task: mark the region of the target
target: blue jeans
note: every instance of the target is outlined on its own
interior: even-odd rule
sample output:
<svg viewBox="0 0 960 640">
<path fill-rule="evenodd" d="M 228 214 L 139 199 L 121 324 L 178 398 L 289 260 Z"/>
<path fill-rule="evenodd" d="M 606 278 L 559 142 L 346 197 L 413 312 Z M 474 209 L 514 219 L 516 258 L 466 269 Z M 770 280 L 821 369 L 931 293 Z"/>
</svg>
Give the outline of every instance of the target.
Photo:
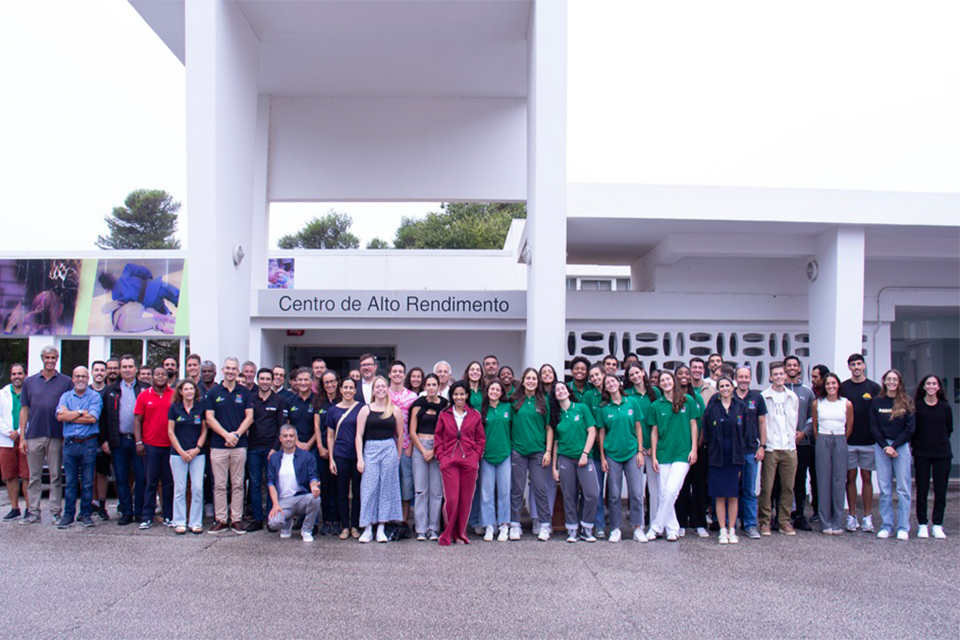
<svg viewBox="0 0 960 640">
<path fill-rule="evenodd" d="M 756 479 L 759 465 L 753 454 L 748 451 L 745 455 L 745 463 L 741 468 L 741 478 L 739 510 L 743 529 L 748 529 L 752 527 L 757 527 L 758 498 L 756 492 Z"/>
<path fill-rule="evenodd" d="M 508 457 L 497 466 L 483 459 L 480 462 L 481 505 L 480 510 L 480 525 L 485 527 L 506 524 L 510 523 L 511 475 L 511 459 Z"/>
<path fill-rule="evenodd" d="M 111 449 L 119 511 L 123 515 L 137 518 L 143 509 L 143 502 L 145 478 L 144 459 L 136 454 L 134 439 L 121 436 L 119 442 L 119 447 Z M 134 485 L 132 497 L 129 479 L 132 470 L 134 477 Z"/>
<path fill-rule="evenodd" d="M 92 510 L 93 487 L 96 457 L 99 446 L 97 438 L 80 443 L 73 442 L 69 439 L 64 439 L 63 452 L 63 460 L 65 475 L 65 501 L 62 513 L 63 518 L 67 520 L 73 520 L 76 513 L 77 488 L 80 483 L 80 518 L 91 516 Z"/>
<path fill-rule="evenodd" d="M 269 453 L 269 449 L 254 449 L 250 448 L 247 452 L 247 470 L 249 478 L 249 494 L 251 503 L 252 517 L 255 522 L 262 522 L 264 519 L 263 490 L 264 476 L 267 464 Z M 310 454 L 315 456 L 315 450 Z"/>
<path fill-rule="evenodd" d="M 912 456 L 908 442 L 895 449 L 899 457 L 893 458 L 887 455 L 879 445 L 875 445 L 875 454 L 876 468 L 880 493 L 880 511 L 882 523 L 880 528 L 890 531 L 894 531 L 893 490 L 893 483 L 896 479 L 896 490 L 898 498 L 896 521 L 898 531 L 908 531 L 910 525 Z"/>
<path fill-rule="evenodd" d="M 203 476 L 205 464 L 205 456 L 201 453 L 188 463 L 172 450 L 170 457 L 170 465 L 174 483 L 173 522 L 174 526 L 183 526 L 187 525 L 186 487 L 189 479 L 191 490 L 191 501 L 189 517 L 189 526 L 194 527 L 202 527 L 203 507 Z"/>
<path fill-rule="evenodd" d="M 141 522 L 153 522 L 155 512 L 158 484 L 162 486 L 162 515 L 164 519 L 172 520 L 173 514 L 173 481 L 170 463 L 170 447 L 159 447 L 145 444 L 146 453 L 144 458 L 145 476 L 145 486 Z"/>
</svg>

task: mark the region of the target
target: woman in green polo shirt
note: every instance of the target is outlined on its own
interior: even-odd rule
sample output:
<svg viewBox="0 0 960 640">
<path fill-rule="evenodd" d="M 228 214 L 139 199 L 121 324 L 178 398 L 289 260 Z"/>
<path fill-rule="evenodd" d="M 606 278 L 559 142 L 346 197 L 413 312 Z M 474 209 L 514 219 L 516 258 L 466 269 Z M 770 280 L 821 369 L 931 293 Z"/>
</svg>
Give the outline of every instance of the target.
<svg viewBox="0 0 960 640">
<path fill-rule="evenodd" d="M 595 421 L 591 411 L 584 404 L 571 402 L 570 390 L 564 384 L 555 384 L 553 398 L 556 402 L 556 412 L 551 414 L 555 436 L 553 467 L 553 479 L 560 484 L 564 502 L 565 526 L 568 533 L 567 542 L 574 543 L 578 540 L 578 528 L 583 527 L 583 540 L 589 542 L 597 541 L 593 534 L 594 520 L 599 494 L 595 463 L 592 457 L 593 445 L 596 438 Z M 582 515 L 578 527 L 578 490 L 582 492 L 584 500 Z"/>
<path fill-rule="evenodd" d="M 659 475 L 660 486 L 658 507 L 647 536 L 651 541 L 666 531 L 667 541 L 676 541 L 680 533 L 674 505 L 689 468 L 697 459 L 697 428 L 696 417 L 698 413 L 693 399 L 678 390 L 675 375 L 667 371 L 661 371 L 659 383 L 663 396 L 653 403 L 648 413 L 651 430 L 651 448 L 654 459 L 653 468 Z"/>
<path fill-rule="evenodd" d="M 592 387 L 587 380 L 588 372 L 590 368 L 590 363 L 588 359 L 582 356 L 575 356 L 571 362 L 570 369 L 572 380 L 567 384 L 572 400 L 579 403 L 583 402 L 583 395 Z"/>
<path fill-rule="evenodd" d="M 511 510 L 511 525 L 509 536 L 510 540 L 519 540 L 521 535 L 519 520 L 526 486 L 529 477 L 531 489 L 538 513 L 549 514 L 546 490 L 546 478 L 549 471 L 553 441 L 553 432 L 549 425 L 549 410 L 540 385 L 538 370 L 528 367 L 523 373 L 520 387 L 512 399 L 514 414 L 512 433 Z M 539 529 L 538 539 L 545 541 L 550 537 L 550 523 L 548 519 Z"/>
<path fill-rule="evenodd" d="M 467 366 L 464 372 L 463 380 L 467 382 L 470 393 L 468 404 L 479 412 L 483 401 L 483 389 L 482 378 L 483 374 L 482 365 L 477 361 L 471 361 Z"/>
<path fill-rule="evenodd" d="M 650 428 L 647 416 L 652 403 L 662 395 L 657 387 L 649 384 L 642 365 L 634 364 L 628 364 L 625 370 L 625 381 L 624 395 L 628 397 L 637 403 L 642 424 L 642 439 L 644 450 L 644 476 L 645 490 L 644 494 L 649 496 L 648 509 L 651 521 L 659 506 L 659 474 L 653 470 L 653 460 L 651 445 Z"/>
<path fill-rule="evenodd" d="M 639 542 L 647 542 L 643 530 L 643 509 L 642 476 L 643 471 L 642 424 L 639 406 L 634 400 L 623 397 L 618 379 L 612 375 L 606 375 L 603 380 L 603 392 L 598 414 L 601 468 L 607 473 L 610 521 L 609 542 L 616 543 L 621 540 L 622 510 L 621 501 L 623 478 L 627 481 L 630 521 L 634 528 L 633 539 Z"/>
<path fill-rule="evenodd" d="M 499 524 L 499 534 L 496 541 L 504 542 L 508 540 L 510 519 L 511 491 L 511 431 L 513 416 L 513 408 L 507 401 L 503 400 L 503 385 L 497 380 L 492 380 L 487 386 L 484 399 L 480 410 L 486 438 L 483 456 L 480 462 L 481 494 L 480 523 L 485 529 L 484 541 L 493 541 L 494 526 Z"/>
</svg>

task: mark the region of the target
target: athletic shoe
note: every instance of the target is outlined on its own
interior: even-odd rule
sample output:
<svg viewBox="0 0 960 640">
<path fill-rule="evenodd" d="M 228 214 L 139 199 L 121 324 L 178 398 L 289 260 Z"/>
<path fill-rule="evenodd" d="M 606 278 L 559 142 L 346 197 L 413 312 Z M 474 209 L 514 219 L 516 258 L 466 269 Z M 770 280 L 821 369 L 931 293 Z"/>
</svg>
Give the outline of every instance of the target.
<svg viewBox="0 0 960 640">
<path fill-rule="evenodd" d="M 303 542 L 314 542 L 314 537 L 311 531 L 305 529 L 301 529 L 301 535 Z"/>
<path fill-rule="evenodd" d="M 248 524 L 245 529 L 246 532 L 254 532 L 258 531 L 263 530 L 263 522 L 255 520 Z"/>
<path fill-rule="evenodd" d="M 872 515 L 868 515 L 863 518 L 861 527 L 862 531 L 867 532 L 874 532 L 874 526 L 872 518 Z"/>
<path fill-rule="evenodd" d="M 822 530 L 822 534 L 824 535 L 828 535 L 829 536 L 834 534 L 834 530 L 826 528 Z"/>
<path fill-rule="evenodd" d="M 484 531 L 483 536 L 483 540 L 489 542 L 494 540 L 494 526 L 487 526 Z"/>
<path fill-rule="evenodd" d="M 82 525 L 86 528 L 91 528 L 95 526 L 95 523 L 90 515 L 86 515 L 81 518 Z"/>
<path fill-rule="evenodd" d="M 649 541 L 641 528 L 638 527 L 634 529 L 633 536 L 633 540 L 640 543 L 645 543 Z"/>
<path fill-rule="evenodd" d="M 429 541 L 437 541 L 439 540 L 439 536 L 436 531 L 430 531 L 429 530 L 427 536 Z"/>
<path fill-rule="evenodd" d="M 810 517 L 809 522 L 810 522 L 815 524 L 820 523 L 820 517 L 816 514 L 818 513 L 815 513 Z"/>
<path fill-rule="evenodd" d="M 385 543 L 389 541 L 389 540 L 386 534 L 384 525 L 378 525 L 375 538 L 378 543 Z"/>
<path fill-rule="evenodd" d="M 231 527 L 224 522 L 217 521 L 207 532 L 209 534 L 218 534 L 223 531 L 227 530 Z"/>
<path fill-rule="evenodd" d="M 622 538 L 622 533 L 619 528 L 615 528 L 610 531 L 609 539 L 608 537 L 608 542 L 613 543 L 619 543 Z"/>
<path fill-rule="evenodd" d="M 706 528 L 702 527 L 698 527 L 696 531 L 697 531 L 697 535 L 701 538 L 705 538 L 709 537 L 709 533 Z"/>
<path fill-rule="evenodd" d="M 909 539 L 908 531 L 904 530 L 899 530 L 897 533 L 897 539 L 901 541 L 905 541 Z"/>
<path fill-rule="evenodd" d="M 739 539 L 735 532 L 735 528 L 732 527 L 728 529 L 728 540 L 729 544 L 739 544 Z"/>
<path fill-rule="evenodd" d="M 576 529 L 568 529 L 568 535 L 566 539 L 566 543 L 575 543 L 578 541 L 578 537 Z"/>
<path fill-rule="evenodd" d="M 881 529 L 877 534 L 877 538 L 882 539 L 887 539 L 890 537 L 891 533 L 889 530 L 885 529 Z"/>
<path fill-rule="evenodd" d="M 807 521 L 805 517 L 801 516 L 794 520 L 793 526 L 796 530 L 807 531 L 812 531 L 812 527 L 810 525 Z"/>
<path fill-rule="evenodd" d="M 203 526 L 201 525 L 197 525 L 190 528 L 191 533 L 196 534 L 198 535 L 203 533 L 204 531 Z"/>
<path fill-rule="evenodd" d="M 856 531 L 859 527 L 856 517 L 852 515 L 848 515 L 846 519 L 846 530 L 851 532 Z"/>
<path fill-rule="evenodd" d="M 753 539 L 758 539 L 761 537 L 759 532 L 756 526 L 750 526 L 746 531 L 748 538 Z"/>
<path fill-rule="evenodd" d="M 519 525 L 511 525 L 509 532 L 509 540 L 513 541 L 517 541 L 521 539 L 521 529 Z"/>
<path fill-rule="evenodd" d="M 57 524 L 57 529 L 67 529 L 71 527 L 74 522 L 74 518 L 70 517 L 62 517 Z"/>
<path fill-rule="evenodd" d="M 236 521 L 238 522 L 233 522 L 230 526 L 234 533 L 238 535 L 245 535 L 246 531 L 241 521 Z"/>
<path fill-rule="evenodd" d="M 650 541 L 654 541 L 658 536 L 658 534 L 651 528 L 646 534 L 647 540 Z"/>
<path fill-rule="evenodd" d="M 729 544 L 728 534 L 726 529 L 722 529 L 719 534 L 718 543 L 722 545 Z"/>
<path fill-rule="evenodd" d="M 172 520 L 173 519 L 168 518 L 164 518 L 162 522 L 164 526 L 171 527 L 175 526 Z"/>
<path fill-rule="evenodd" d="M 929 538 L 928 525 L 924 524 L 920 524 L 922 525 L 918 525 L 917 538 L 925 539 Z"/>
<path fill-rule="evenodd" d="M 676 542 L 678 539 L 678 534 L 674 532 L 668 532 L 666 536 L 666 540 L 670 542 Z"/>
<path fill-rule="evenodd" d="M 3 518 L 3 522 L 10 522 L 17 519 L 21 517 L 21 510 L 17 508 L 12 508 Z"/>
<path fill-rule="evenodd" d="M 772 531 L 771 525 L 769 523 L 765 523 L 760 526 L 759 532 L 761 536 L 770 536 Z"/>
<path fill-rule="evenodd" d="M 371 542 L 373 539 L 373 526 L 367 526 L 364 530 L 360 537 L 358 541 L 363 544 Z"/>
<path fill-rule="evenodd" d="M 292 537 L 292 530 L 281 530 L 280 533 L 280 538 L 283 539 L 288 539 Z"/>
<path fill-rule="evenodd" d="M 106 508 L 105 504 L 106 503 L 102 502 L 97 510 L 97 514 L 101 521 L 106 521 L 111 520 Z"/>
<path fill-rule="evenodd" d="M 474 534 L 478 536 L 483 536 L 487 533 L 484 527 L 478 525 L 474 527 Z"/>
<path fill-rule="evenodd" d="M 593 533 L 592 529 L 587 529 L 585 527 L 580 535 L 580 539 L 584 541 L 589 543 L 593 543 L 597 542 L 597 539 Z"/>
<path fill-rule="evenodd" d="M 503 542 L 508 541 L 509 537 L 509 526 L 504 524 L 505 525 L 500 525 L 499 530 L 499 534 L 497 538 L 497 542 Z"/>
<path fill-rule="evenodd" d="M 417 541 L 426 541 L 427 539 L 426 533 L 417 533 L 416 538 Z"/>
<path fill-rule="evenodd" d="M 787 523 L 780 526 L 780 530 L 781 534 L 789 536 L 795 536 L 796 532 L 792 524 Z"/>
<path fill-rule="evenodd" d="M 606 538 L 606 534 L 603 528 L 599 527 L 600 528 L 595 528 L 594 533 L 595 537 L 599 539 L 601 539 Z"/>
<path fill-rule="evenodd" d="M 947 539 L 944 531 L 942 525 L 932 525 L 932 534 L 935 539 Z"/>
<path fill-rule="evenodd" d="M 331 534 L 335 530 L 332 524 L 328 522 L 324 522 L 319 531 L 319 535 L 324 536 Z"/>
<path fill-rule="evenodd" d="M 539 534 L 540 530 L 540 522 L 537 520 L 533 520 L 532 523 L 532 533 L 535 537 Z"/>
<path fill-rule="evenodd" d="M 537 537 L 539 541 L 544 542 L 549 541 L 551 536 L 551 532 L 550 528 L 545 526 L 541 526 Z"/>
<path fill-rule="evenodd" d="M 40 516 L 27 510 L 25 511 L 22 519 L 19 524 L 24 525 L 28 525 L 35 524 L 40 522 Z"/>
<path fill-rule="evenodd" d="M 125 526 L 130 524 L 133 522 L 133 518 L 131 515 L 123 514 L 117 521 L 117 526 Z"/>
<path fill-rule="evenodd" d="M 153 527 L 153 521 L 142 521 L 139 525 L 139 529 L 142 530 L 147 530 Z"/>
<path fill-rule="evenodd" d="M 686 528 L 683 528 L 683 527 L 679 529 L 679 534 L 678 532 L 679 537 L 685 537 L 686 533 Z"/>
</svg>

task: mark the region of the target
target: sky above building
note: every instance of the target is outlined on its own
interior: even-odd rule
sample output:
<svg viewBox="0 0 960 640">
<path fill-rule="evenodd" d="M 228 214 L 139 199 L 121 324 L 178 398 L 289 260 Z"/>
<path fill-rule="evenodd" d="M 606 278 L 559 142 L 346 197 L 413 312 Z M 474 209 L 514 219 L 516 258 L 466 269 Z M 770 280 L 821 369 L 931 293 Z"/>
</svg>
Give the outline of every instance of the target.
<svg viewBox="0 0 960 640">
<path fill-rule="evenodd" d="M 954 1 L 876 2 L 810 2 L 798 5 L 765 2 L 671 3 L 625 0 L 568 0 L 568 181 L 575 182 L 712 185 L 947 192 L 960 192 L 960 40 L 955 36 L 960 6 Z M 0 23 L 8 26 L 0 43 L 6 89 L 0 108 L 6 233 L 0 235 L 2 251 L 89 250 L 106 227 L 102 218 L 134 188 L 162 188 L 184 203 L 180 236 L 186 241 L 185 69 L 125 0 L 46 0 L 42 2 L 8 2 L 0 4 Z M 437 203 L 368 204 L 348 203 L 273 204 L 271 209 L 271 242 L 332 207 L 350 213 L 363 244 L 374 236 L 391 241 L 402 216 L 418 216 L 438 208 Z"/>
</svg>

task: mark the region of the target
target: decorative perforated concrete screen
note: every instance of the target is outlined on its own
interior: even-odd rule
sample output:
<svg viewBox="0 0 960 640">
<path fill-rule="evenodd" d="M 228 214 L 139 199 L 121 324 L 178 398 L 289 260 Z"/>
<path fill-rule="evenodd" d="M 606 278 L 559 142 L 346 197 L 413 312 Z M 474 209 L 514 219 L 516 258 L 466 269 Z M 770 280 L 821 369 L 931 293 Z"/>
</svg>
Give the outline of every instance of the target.
<svg viewBox="0 0 960 640">
<path fill-rule="evenodd" d="M 644 324 L 630 326 L 622 324 L 604 326 L 567 323 L 566 366 L 569 370 L 569 360 L 580 354 L 595 362 L 610 353 L 622 361 L 627 354 L 636 353 L 647 371 L 654 369 L 674 369 L 689 362 L 690 357 L 698 356 L 706 360 L 711 353 L 719 353 L 727 363 L 736 366 L 749 366 L 754 372 L 755 386 L 766 384 L 768 364 L 796 354 L 801 359 L 807 372 L 814 363 L 809 362 L 810 350 L 808 329 L 802 325 L 770 327 L 749 327 L 686 325 L 665 329 Z M 867 354 L 870 348 L 868 334 L 863 336 L 863 353 Z"/>
</svg>

